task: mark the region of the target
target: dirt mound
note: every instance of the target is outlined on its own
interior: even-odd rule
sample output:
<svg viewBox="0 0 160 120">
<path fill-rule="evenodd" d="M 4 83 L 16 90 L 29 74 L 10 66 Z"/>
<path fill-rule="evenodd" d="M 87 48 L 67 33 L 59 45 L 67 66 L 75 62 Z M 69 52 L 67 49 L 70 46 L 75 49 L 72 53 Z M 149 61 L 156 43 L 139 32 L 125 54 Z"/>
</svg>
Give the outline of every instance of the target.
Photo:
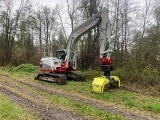
<svg viewBox="0 0 160 120">
<path fill-rule="evenodd" d="M 18 66 L 12 69 L 14 70 L 11 71 L 16 72 L 31 72 L 29 73 L 34 72 L 38 71 L 38 66 L 35 66 L 31 64 L 22 64 Z"/>
</svg>

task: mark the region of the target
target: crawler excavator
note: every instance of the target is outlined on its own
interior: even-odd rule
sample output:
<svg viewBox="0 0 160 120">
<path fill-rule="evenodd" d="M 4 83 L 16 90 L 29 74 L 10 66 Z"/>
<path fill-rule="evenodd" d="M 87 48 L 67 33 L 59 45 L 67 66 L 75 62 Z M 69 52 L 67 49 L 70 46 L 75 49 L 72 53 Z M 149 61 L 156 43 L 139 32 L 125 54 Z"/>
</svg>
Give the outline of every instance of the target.
<svg viewBox="0 0 160 120">
<path fill-rule="evenodd" d="M 94 78 L 93 82 L 92 83 L 93 88 L 92 89 L 93 92 L 103 92 L 103 89 L 106 84 L 116 85 L 120 85 L 120 82 L 118 77 L 109 75 L 111 70 L 112 70 L 112 65 L 113 59 L 111 59 L 112 47 L 110 43 L 111 43 L 111 37 L 110 39 L 111 32 L 110 27 L 110 22 L 108 14 L 108 10 L 105 8 L 103 8 L 102 11 L 96 14 L 92 17 L 88 19 L 83 23 L 81 25 L 74 29 L 70 36 L 68 40 L 67 47 L 66 49 L 58 50 L 56 53 L 56 57 L 49 56 L 45 57 L 40 60 L 40 71 L 35 77 L 35 79 L 45 80 L 48 81 L 52 81 L 59 84 L 66 84 L 67 79 L 72 79 L 78 81 L 83 81 L 86 79 L 84 75 L 73 72 L 76 68 L 77 64 L 76 55 L 77 52 L 75 51 L 76 45 L 80 37 L 85 34 L 89 31 L 97 27 L 98 29 L 100 45 L 100 60 L 102 64 L 102 71 L 104 71 L 104 75 L 100 77 Z M 107 50 L 106 48 L 107 45 Z"/>
</svg>

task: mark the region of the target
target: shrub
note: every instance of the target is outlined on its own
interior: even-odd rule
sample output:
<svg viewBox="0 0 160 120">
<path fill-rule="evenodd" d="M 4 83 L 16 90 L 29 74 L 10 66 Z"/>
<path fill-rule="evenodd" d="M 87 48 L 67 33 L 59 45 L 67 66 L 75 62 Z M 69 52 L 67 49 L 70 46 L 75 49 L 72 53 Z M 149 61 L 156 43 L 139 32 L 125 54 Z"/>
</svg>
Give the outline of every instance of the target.
<svg viewBox="0 0 160 120">
<path fill-rule="evenodd" d="M 85 75 L 87 79 L 88 80 L 94 81 L 92 80 L 96 77 L 99 77 L 103 75 L 103 72 L 102 71 L 98 71 L 89 69 L 89 70 L 83 72 Z"/>
<path fill-rule="evenodd" d="M 153 66 L 148 66 L 145 68 L 144 69 L 141 73 L 140 75 L 141 75 L 142 80 L 146 82 L 146 83 L 150 83 L 152 85 L 157 83 L 160 79 L 159 73 L 157 69 L 152 67 Z"/>
<path fill-rule="evenodd" d="M 38 66 L 35 66 L 31 64 L 22 64 L 18 66 L 12 69 L 14 70 L 11 71 L 16 72 L 31 72 L 29 73 L 33 72 L 36 72 L 38 70 Z"/>
<path fill-rule="evenodd" d="M 137 70 L 134 70 L 123 67 L 124 68 L 119 68 L 111 72 L 111 75 L 116 76 L 118 76 L 120 79 L 122 83 L 127 83 L 131 81 L 137 81 L 139 78 L 138 74 L 139 75 Z"/>
<path fill-rule="evenodd" d="M 148 66 L 143 69 L 141 70 L 137 69 L 139 68 L 131 69 L 130 69 L 126 67 L 120 68 L 114 71 L 112 71 L 111 75 L 114 75 L 119 77 L 122 83 L 134 82 L 138 84 L 140 83 L 144 85 L 144 84 L 148 85 L 151 84 L 149 85 L 154 85 L 158 83 L 156 82 L 160 82 L 160 77 L 159 73 L 157 69 L 152 67 L 153 66 Z"/>
<path fill-rule="evenodd" d="M 126 68 L 119 68 L 111 72 L 111 75 L 116 76 L 118 76 L 120 79 L 121 80 L 125 81 L 129 79 L 129 74 L 127 74 L 128 72 Z"/>
</svg>

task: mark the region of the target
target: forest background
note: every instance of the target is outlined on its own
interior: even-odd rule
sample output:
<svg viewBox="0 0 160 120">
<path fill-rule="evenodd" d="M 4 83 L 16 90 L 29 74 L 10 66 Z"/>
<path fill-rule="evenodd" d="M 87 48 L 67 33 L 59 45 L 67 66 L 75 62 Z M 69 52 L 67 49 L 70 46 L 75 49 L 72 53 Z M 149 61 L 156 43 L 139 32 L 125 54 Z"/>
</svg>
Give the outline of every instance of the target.
<svg viewBox="0 0 160 120">
<path fill-rule="evenodd" d="M 160 83 L 160 50 L 160 0 L 144 0 L 144 4 L 142 6 L 141 2 L 137 2 L 130 0 L 114 0 L 110 1 L 104 0 L 66 0 L 65 8 L 68 10 L 64 12 L 64 6 L 59 4 L 51 3 L 56 5 L 51 8 L 51 7 L 44 5 L 37 4 L 36 6 L 32 4 L 32 2 L 28 0 L 21 0 L 20 4 L 15 5 L 13 0 L 0 0 L 0 66 L 4 66 L 11 65 L 17 66 L 23 63 L 31 63 L 35 65 L 39 65 L 39 61 L 43 55 L 43 51 L 45 47 L 52 46 L 53 53 L 55 57 L 56 50 L 62 49 L 66 48 L 68 38 L 73 29 L 82 23 L 87 19 L 93 16 L 100 11 L 103 7 L 107 7 L 109 10 L 109 15 L 111 22 L 112 27 L 111 36 L 113 48 L 114 63 L 114 67 L 116 71 L 116 75 L 118 75 L 126 82 L 134 82 L 142 84 L 146 86 L 150 85 L 153 86 L 159 85 L 156 83 Z M 80 38 L 77 46 L 78 54 L 78 69 L 82 70 L 86 70 L 91 69 L 96 70 L 100 68 L 99 59 L 99 42 L 98 38 L 97 27 Z"/>
</svg>

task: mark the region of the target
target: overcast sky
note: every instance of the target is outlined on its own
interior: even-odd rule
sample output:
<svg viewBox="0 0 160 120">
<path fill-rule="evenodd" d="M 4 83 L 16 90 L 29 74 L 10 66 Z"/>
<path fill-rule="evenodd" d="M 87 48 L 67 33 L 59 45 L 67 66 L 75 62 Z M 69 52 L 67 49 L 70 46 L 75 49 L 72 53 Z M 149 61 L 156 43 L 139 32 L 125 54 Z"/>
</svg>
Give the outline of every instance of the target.
<svg viewBox="0 0 160 120">
<path fill-rule="evenodd" d="M 42 5 L 46 5 L 52 7 L 53 5 L 53 8 L 56 4 L 60 4 L 64 6 L 66 4 L 66 0 L 32 0 L 30 1 L 34 4 L 37 4 L 38 3 Z"/>
<path fill-rule="evenodd" d="M 63 6 L 66 6 L 66 0 L 30 0 L 33 4 L 34 5 L 36 6 L 37 4 L 42 5 L 46 5 L 50 7 L 53 7 L 57 4 L 59 4 Z M 141 5 L 144 5 L 145 1 L 144 3 L 145 0 L 133 0 L 133 1 L 141 3 Z M 16 0 L 14 1 L 18 2 L 21 0 Z M 108 0 L 108 1 L 109 1 L 110 0 Z"/>
<path fill-rule="evenodd" d="M 68 22 L 66 20 L 67 20 L 66 16 L 67 10 L 66 0 L 30 0 L 33 4 L 34 8 L 35 7 L 38 5 L 46 5 L 50 7 L 50 8 L 54 8 L 56 4 L 57 4 L 61 5 L 62 9 L 61 13 L 63 18 L 63 20 L 65 20 L 64 22 Z M 143 7 L 145 4 L 145 0 L 133 0 L 133 2 L 140 3 L 139 5 L 141 5 L 141 9 L 145 8 Z M 17 3 L 16 4 L 20 3 L 21 0 L 13 0 Z M 70 29 L 67 27 L 66 27 L 66 28 Z M 107 0 L 110 1 L 112 0 Z M 17 6 L 19 6 L 18 4 Z M 70 31 L 69 29 L 68 31 Z"/>
</svg>

